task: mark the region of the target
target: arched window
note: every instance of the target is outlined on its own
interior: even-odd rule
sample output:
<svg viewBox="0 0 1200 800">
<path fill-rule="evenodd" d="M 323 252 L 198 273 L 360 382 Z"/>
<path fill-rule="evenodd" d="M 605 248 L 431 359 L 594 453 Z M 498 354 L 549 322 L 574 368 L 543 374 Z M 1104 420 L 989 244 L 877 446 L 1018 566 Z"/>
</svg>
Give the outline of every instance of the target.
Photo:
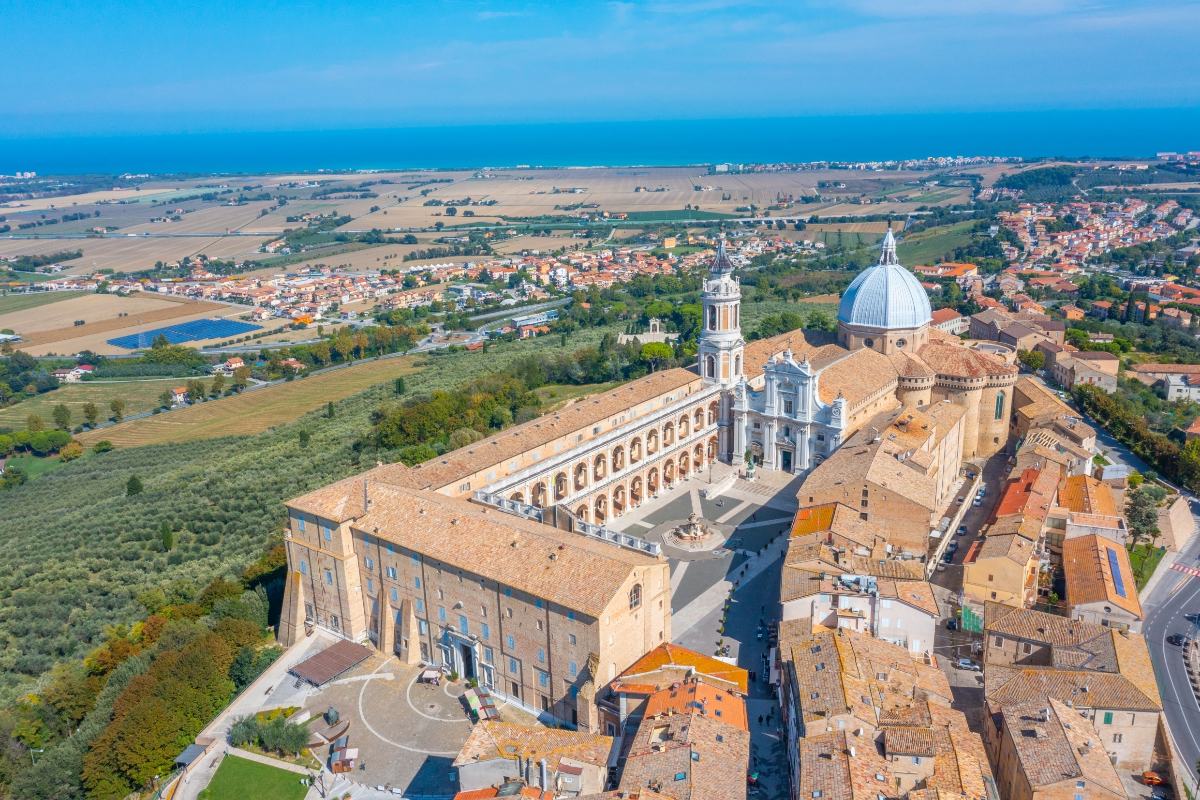
<svg viewBox="0 0 1200 800">
<path fill-rule="evenodd" d="M 995 408 L 995 420 L 999 420 L 1003 419 L 1003 415 L 1005 400 L 1005 393 L 1001 391 L 997 393 Z"/>
<path fill-rule="evenodd" d="M 734 375 L 740 375 L 742 370 L 741 355 L 735 355 L 734 364 Z"/>
<path fill-rule="evenodd" d="M 642 600 L 642 588 L 640 584 L 635 584 L 629 594 L 629 607 L 631 610 L 640 607 Z"/>
<path fill-rule="evenodd" d="M 710 306 L 708 310 L 708 330 L 717 330 L 717 310 L 715 306 Z"/>
<path fill-rule="evenodd" d="M 707 355 L 705 362 L 705 373 L 707 377 L 715 377 L 715 358 L 711 355 Z"/>
</svg>

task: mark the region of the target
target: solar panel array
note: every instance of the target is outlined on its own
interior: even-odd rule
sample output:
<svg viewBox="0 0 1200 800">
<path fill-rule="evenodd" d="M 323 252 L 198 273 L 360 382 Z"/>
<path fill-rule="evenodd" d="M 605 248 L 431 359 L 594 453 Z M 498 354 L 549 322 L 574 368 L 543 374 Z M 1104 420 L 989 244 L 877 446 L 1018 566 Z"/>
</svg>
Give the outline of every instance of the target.
<svg viewBox="0 0 1200 800">
<path fill-rule="evenodd" d="M 1124 578 L 1120 570 L 1116 552 L 1112 547 L 1106 547 L 1107 556 L 1116 592 L 1121 597 L 1126 597 L 1126 589 L 1124 583 Z"/>
<path fill-rule="evenodd" d="M 130 350 L 150 348 L 157 337 L 164 336 L 170 344 L 179 344 L 184 342 L 237 336 L 252 331 L 261 329 L 262 326 L 228 319 L 201 319 L 127 335 L 107 340 L 108 344 Z"/>
</svg>

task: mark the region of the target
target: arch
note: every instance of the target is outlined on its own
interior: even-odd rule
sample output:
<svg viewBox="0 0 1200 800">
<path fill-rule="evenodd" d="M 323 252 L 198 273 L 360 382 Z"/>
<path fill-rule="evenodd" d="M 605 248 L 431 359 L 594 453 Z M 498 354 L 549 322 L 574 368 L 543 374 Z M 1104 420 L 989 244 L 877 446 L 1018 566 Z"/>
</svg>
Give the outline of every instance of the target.
<svg viewBox="0 0 1200 800">
<path fill-rule="evenodd" d="M 685 412 L 679 419 L 677 425 L 678 434 L 681 439 L 686 438 L 690 433 L 690 418 Z"/>
<path fill-rule="evenodd" d="M 718 313 L 715 305 L 710 305 L 708 308 L 708 330 L 713 331 L 717 330 L 717 325 Z"/>
<path fill-rule="evenodd" d="M 594 511 L 593 519 L 596 525 L 603 525 L 607 518 L 608 504 L 608 500 L 606 495 L 601 494 L 595 498 L 594 505 Z"/>
<path fill-rule="evenodd" d="M 635 437 L 630 441 L 629 446 L 630 454 L 629 452 L 630 463 L 633 464 L 639 463 L 642 459 L 643 452 L 642 442 L 640 437 Z"/>
<path fill-rule="evenodd" d="M 676 470 L 674 460 L 668 459 L 663 465 L 663 482 L 664 486 L 669 488 L 674 484 L 676 476 Z"/>
<path fill-rule="evenodd" d="M 674 422 L 668 421 L 663 425 L 662 434 L 663 447 L 668 447 L 675 443 L 675 427 Z"/>
<path fill-rule="evenodd" d="M 653 455 L 659 450 L 659 434 L 657 429 L 651 429 L 646 435 L 646 455 Z"/>
<path fill-rule="evenodd" d="M 569 491 L 569 485 L 568 478 L 565 472 L 558 472 L 554 479 L 554 497 L 556 501 L 565 499 Z"/>
<path fill-rule="evenodd" d="M 611 462 L 612 470 L 614 473 L 623 469 L 625 465 L 625 453 L 623 445 L 618 445 L 613 448 L 611 455 Z"/>
<path fill-rule="evenodd" d="M 587 503 L 582 503 L 575 511 L 576 518 L 587 523 L 589 520 L 588 513 L 589 511 Z"/>
<path fill-rule="evenodd" d="M 707 424 L 712 425 L 716 424 L 719 418 L 719 405 L 718 401 L 713 401 L 708 405 Z"/>
<path fill-rule="evenodd" d="M 713 378 L 716 374 L 716 363 L 715 358 L 712 354 L 705 356 L 705 377 Z"/>
<path fill-rule="evenodd" d="M 630 591 L 629 596 L 629 606 L 631 610 L 635 609 L 641 606 L 642 602 L 642 588 L 641 584 L 635 584 Z"/>
<path fill-rule="evenodd" d="M 605 478 L 607 474 L 607 457 L 603 452 L 596 455 L 593 461 L 593 480 L 599 481 Z"/>
<path fill-rule="evenodd" d="M 679 476 L 681 480 L 687 478 L 690 471 L 691 464 L 689 452 L 685 451 L 678 457 L 678 466 Z"/>
<path fill-rule="evenodd" d="M 630 506 L 636 508 L 642 502 L 643 496 L 643 479 L 639 476 L 632 478 L 630 485 Z"/>
<path fill-rule="evenodd" d="M 509 499 L 516 502 L 524 504 L 525 502 L 525 495 L 523 490 L 519 490 L 511 494 Z"/>
<path fill-rule="evenodd" d="M 650 496 L 656 496 L 659 490 L 659 471 L 657 467 L 652 467 L 647 474 L 647 491 Z"/>
<path fill-rule="evenodd" d="M 697 407 L 694 412 L 693 417 L 693 429 L 698 430 L 704 426 L 705 422 L 705 416 L 703 408 Z"/>
<path fill-rule="evenodd" d="M 736 354 L 734 358 L 734 375 L 736 376 L 741 374 L 742 368 L 742 358 L 741 354 Z"/>
<path fill-rule="evenodd" d="M 585 489 L 588 484 L 588 466 L 586 462 L 580 462 L 575 465 L 573 473 L 574 479 L 574 490 L 579 491 Z"/>
<path fill-rule="evenodd" d="M 711 461 L 716 460 L 718 451 L 718 439 L 715 435 L 709 438 L 707 445 L 707 459 Z"/>
<path fill-rule="evenodd" d="M 707 460 L 705 456 L 705 445 L 702 443 L 697 443 L 693 448 L 692 453 L 692 457 L 695 469 L 699 470 L 704 466 Z"/>
<path fill-rule="evenodd" d="M 626 491 L 624 485 L 618 485 L 613 489 L 612 500 L 612 512 L 615 517 L 624 512 L 626 508 Z"/>
<path fill-rule="evenodd" d="M 538 482 L 533 488 L 532 495 L 533 505 L 540 508 L 545 507 L 548 493 L 547 485 L 543 482 Z"/>
<path fill-rule="evenodd" d="M 996 398 L 994 420 L 1001 420 L 1004 418 L 1005 392 L 1002 390 L 997 393 Z"/>
</svg>

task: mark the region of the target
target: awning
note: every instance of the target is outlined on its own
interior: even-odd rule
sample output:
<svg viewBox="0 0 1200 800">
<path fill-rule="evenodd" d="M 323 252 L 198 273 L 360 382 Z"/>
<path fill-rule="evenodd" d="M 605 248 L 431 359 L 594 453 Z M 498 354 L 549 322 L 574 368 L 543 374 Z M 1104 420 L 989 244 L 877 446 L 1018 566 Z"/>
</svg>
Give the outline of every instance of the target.
<svg viewBox="0 0 1200 800">
<path fill-rule="evenodd" d="M 334 679 L 363 661 L 372 653 L 371 648 L 346 640 L 340 640 L 324 650 L 292 667 L 289 671 L 292 675 L 318 687 Z"/>
<path fill-rule="evenodd" d="M 183 767 L 187 767 L 205 752 L 205 747 L 197 744 L 191 744 L 175 759 L 174 764 Z"/>
</svg>

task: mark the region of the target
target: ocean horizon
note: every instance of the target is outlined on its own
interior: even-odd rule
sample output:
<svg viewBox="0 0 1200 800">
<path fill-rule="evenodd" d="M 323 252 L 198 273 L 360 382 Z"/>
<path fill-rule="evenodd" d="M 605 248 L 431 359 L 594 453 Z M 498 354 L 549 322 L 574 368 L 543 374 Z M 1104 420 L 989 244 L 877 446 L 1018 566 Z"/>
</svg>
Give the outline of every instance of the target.
<svg viewBox="0 0 1200 800">
<path fill-rule="evenodd" d="M 1200 108 L 1161 109 L 1013 111 L 999 112 L 858 115 L 628 122 L 590 122 L 423 126 L 378 128 L 188 132 L 139 134 L 0 136 L 0 173 L 35 171 L 41 174 L 124 173 L 244 174 L 363 169 L 452 169 L 527 165 L 537 167 L 660 166 L 733 163 L 896 160 L 932 156 L 1098 157 L 1151 157 L 1159 151 L 1200 150 Z"/>
</svg>

